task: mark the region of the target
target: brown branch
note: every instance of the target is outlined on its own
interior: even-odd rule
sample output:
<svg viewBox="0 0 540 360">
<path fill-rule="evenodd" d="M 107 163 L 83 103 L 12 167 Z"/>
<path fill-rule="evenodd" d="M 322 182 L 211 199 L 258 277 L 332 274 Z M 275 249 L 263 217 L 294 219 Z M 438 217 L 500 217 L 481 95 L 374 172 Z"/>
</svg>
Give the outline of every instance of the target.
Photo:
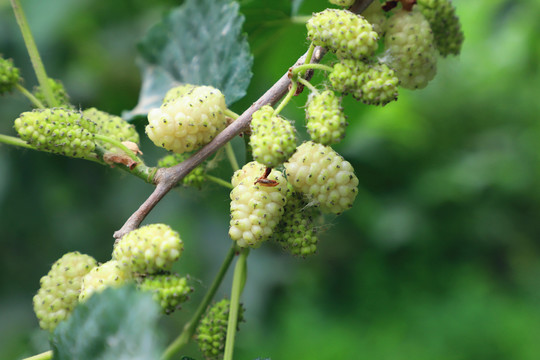
<svg viewBox="0 0 540 360">
<path fill-rule="evenodd" d="M 169 168 L 163 168 L 159 169 L 155 176 L 154 181 L 157 185 L 153 192 L 145 201 L 129 218 L 119 230 L 114 233 L 114 238 L 119 239 L 129 232 L 137 228 L 148 214 L 163 197 L 181 180 L 192 170 L 201 163 L 208 157 L 236 136 L 244 131 L 249 124 L 253 113 L 261 107 L 268 104 L 273 105 L 277 103 L 287 92 L 291 82 L 287 71 L 279 80 L 233 122 L 213 139 L 213 140 L 192 156 L 176 166 Z M 357 0 L 350 10 L 358 13 L 366 9 L 373 0 Z M 310 63 L 316 63 L 320 62 L 327 50 L 321 47 L 316 47 Z M 306 53 L 299 58 L 293 66 L 303 65 L 305 62 Z"/>
</svg>

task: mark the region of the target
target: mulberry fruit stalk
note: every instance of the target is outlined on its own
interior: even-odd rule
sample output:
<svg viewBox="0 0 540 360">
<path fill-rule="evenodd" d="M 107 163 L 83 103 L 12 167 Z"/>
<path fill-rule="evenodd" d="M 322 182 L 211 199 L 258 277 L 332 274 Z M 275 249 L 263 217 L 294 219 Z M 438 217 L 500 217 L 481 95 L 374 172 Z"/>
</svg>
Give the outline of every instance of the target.
<svg viewBox="0 0 540 360">
<path fill-rule="evenodd" d="M 63 256 L 54 263 L 47 275 L 41 278 L 40 283 L 40 288 L 33 299 L 33 306 L 41 328 L 52 332 L 59 322 L 66 319 L 77 304 L 84 276 L 97 266 L 97 261 L 90 256 L 76 252 L 70 252 Z"/>
<path fill-rule="evenodd" d="M 294 154 L 284 165 L 288 180 L 295 190 L 302 193 L 307 197 L 308 201 L 312 201 L 319 205 L 322 212 L 338 214 L 352 207 L 353 203 L 358 191 L 357 187 L 359 182 L 355 175 L 352 165 L 330 147 L 308 141 L 299 146 Z"/>
</svg>

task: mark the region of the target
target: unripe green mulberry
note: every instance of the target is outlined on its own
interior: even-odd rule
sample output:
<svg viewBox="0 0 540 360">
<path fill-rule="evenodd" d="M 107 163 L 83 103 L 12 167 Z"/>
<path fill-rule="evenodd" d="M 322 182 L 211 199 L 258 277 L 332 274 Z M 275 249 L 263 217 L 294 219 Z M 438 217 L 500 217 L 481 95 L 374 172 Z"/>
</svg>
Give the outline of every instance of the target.
<svg viewBox="0 0 540 360">
<path fill-rule="evenodd" d="M 362 14 L 367 21 L 371 24 L 373 29 L 379 36 L 379 37 L 383 36 L 385 30 L 385 26 L 387 18 L 385 13 L 382 8 L 380 0 L 374 0 Z"/>
<path fill-rule="evenodd" d="M 357 187 L 359 182 L 350 163 L 347 161 L 330 147 L 308 141 L 299 146 L 293 156 L 284 164 L 288 180 L 295 190 L 304 194 L 308 199 L 319 205 L 322 212 L 338 214 L 346 210 L 351 207 L 353 203 L 358 191 Z"/>
<path fill-rule="evenodd" d="M 42 277 L 40 281 L 40 288 L 33 299 L 34 310 L 39 321 L 41 328 L 51 331 L 57 326 L 59 322 L 67 318 L 76 305 L 77 305 L 83 277 L 88 274 L 91 270 L 97 266 L 96 260 L 90 256 L 82 254 L 78 252 L 71 252 L 66 254 L 54 263 L 51 269 L 46 276 Z"/>
<path fill-rule="evenodd" d="M 424 88 L 435 75 L 436 71 L 437 54 L 434 44 L 433 35 L 429 24 L 420 11 L 416 7 L 411 11 L 401 10 L 388 19 L 385 41 L 385 46 L 387 50 L 386 62 L 391 68 L 395 70 L 400 82 L 401 86 L 408 89 L 419 89 Z"/>
<path fill-rule="evenodd" d="M 378 63 L 370 64 L 354 60 L 342 60 L 341 62 L 334 65 L 333 70 L 329 76 L 332 88 L 338 91 L 346 94 L 351 93 L 354 98 L 370 105 L 384 105 L 392 101 L 397 99 L 399 80 L 393 70 L 383 63 Z"/>
<path fill-rule="evenodd" d="M 185 176 L 182 180 L 182 184 L 185 186 L 189 186 L 194 187 L 200 189 L 206 178 L 205 175 L 205 170 L 203 166 L 199 165 Z M 158 167 L 171 167 L 181 163 L 185 160 L 191 156 L 185 153 L 183 154 L 170 154 L 162 158 L 158 162 Z"/>
<path fill-rule="evenodd" d="M 230 308 L 230 300 L 224 299 L 212 306 L 201 320 L 196 332 L 197 343 L 206 360 L 218 360 L 223 358 Z M 243 321 L 243 316 L 244 310 L 242 305 L 239 306 L 237 325 L 238 324 Z"/>
<path fill-rule="evenodd" d="M 230 194 L 231 202 L 231 215 L 229 235 L 241 247 L 249 246 L 255 248 L 260 246 L 262 242 L 268 239 L 281 218 L 286 201 L 287 191 L 287 181 L 281 172 L 273 169 L 267 177 L 268 181 L 264 182 L 257 181 L 265 172 L 265 166 L 256 162 L 250 162 L 234 174 L 231 182 L 234 187 Z"/>
<path fill-rule="evenodd" d="M 288 198 L 282 219 L 274 233 L 273 238 L 292 254 L 296 256 L 306 257 L 315 254 L 317 250 L 318 239 L 314 221 L 321 214 L 317 207 L 312 206 L 306 202 L 301 194 L 294 192 Z"/>
<path fill-rule="evenodd" d="M 354 4 L 355 0 L 329 0 L 330 3 L 344 7 L 348 7 Z"/>
<path fill-rule="evenodd" d="M 53 109 L 36 109 L 31 112 L 24 112 L 15 120 L 14 125 L 16 130 L 21 138 L 37 149 L 43 151 L 47 151 L 72 157 L 89 158 L 95 148 L 94 137 L 97 127 L 94 122 L 83 117 L 81 112 L 58 108 Z"/>
<path fill-rule="evenodd" d="M 159 108 L 151 110 L 148 115 L 149 123 L 146 128 L 146 132 L 154 144 L 176 153 L 182 153 L 196 150 L 210 142 L 214 137 L 226 127 L 227 121 L 224 113 L 226 109 L 225 96 L 218 90 L 209 86 L 197 86 L 182 94 L 174 100 L 170 99 Z"/>
<path fill-rule="evenodd" d="M 345 135 L 347 124 L 346 118 L 342 111 L 340 100 L 333 91 L 327 90 L 319 94 L 313 95 L 309 99 L 306 112 L 307 121 L 306 126 L 312 140 L 325 145 L 330 145 L 339 142 Z"/>
<path fill-rule="evenodd" d="M 360 15 L 355 14 L 347 10 L 327 9 L 314 15 L 307 23 L 308 37 L 315 45 L 326 47 L 333 52 L 340 58 L 361 59 L 371 56 L 378 47 L 378 37 L 377 33 L 373 31 L 371 24 Z"/>
<path fill-rule="evenodd" d="M 132 231 L 121 238 L 116 244 L 113 251 L 112 258 L 120 263 L 128 272 L 143 274 L 152 274 L 164 271 L 169 271 L 176 260 L 178 260 L 183 251 L 183 243 L 178 233 L 172 230 L 168 225 L 162 224 L 151 224 Z"/>
<path fill-rule="evenodd" d="M 395 72 L 383 63 L 377 63 L 368 66 L 364 74 L 363 82 L 360 87 L 360 91 L 355 92 L 353 96 L 366 104 L 373 105 L 385 105 L 390 102 L 396 100 L 398 95 L 398 87 L 399 81 L 395 74 Z"/>
<path fill-rule="evenodd" d="M 14 66 L 12 59 L 5 59 L 0 56 L 0 95 L 4 94 L 11 91 L 16 85 L 20 79 L 19 69 Z"/>
<path fill-rule="evenodd" d="M 115 116 L 99 110 L 95 108 L 90 108 L 83 111 L 83 116 L 88 119 L 91 120 L 97 124 L 97 133 L 121 142 L 128 141 L 138 144 L 139 142 L 139 135 L 134 125 L 130 124 L 119 116 Z M 116 148 L 110 143 L 97 140 L 96 142 L 101 146 L 108 150 L 112 150 Z"/>
<path fill-rule="evenodd" d="M 67 93 L 63 84 L 60 80 L 56 80 L 49 77 L 47 80 L 52 92 L 53 98 L 57 101 L 56 106 L 66 108 L 73 109 L 74 107 L 69 100 L 69 96 Z M 45 94 L 41 86 L 34 86 L 33 92 L 34 96 L 44 105 L 53 105 L 48 103 Z"/>
<path fill-rule="evenodd" d="M 359 90 L 364 81 L 364 73 L 368 70 L 368 65 L 364 62 L 350 59 L 346 59 L 334 64 L 332 72 L 329 74 L 328 78 L 334 90 L 343 93 L 354 93 Z"/>
<path fill-rule="evenodd" d="M 419 9 L 426 18 L 430 25 L 433 32 L 435 44 L 440 54 L 444 57 L 451 55 L 457 55 L 460 53 L 462 44 L 464 40 L 464 36 L 458 16 L 456 14 L 455 8 L 450 0 L 418 0 L 417 4 Z"/>
<path fill-rule="evenodd" d="M 93 293 L 102 291 L 108 287 L 118 287 L 122 285 L 127 281 L 131 279 L 131 274 L 122 267 L 118 261 L 111 260 L 92 269 L 89 273 L 85 275 L 82 281 L 80 294 L 79 295 L 79 301 L 82 302 L 88 300 Z"/>
<path fill-rule="evenodd" d="M 181 277 L 177 275 L 169 274 L 161 274 L 159 275 L 152 275 L 145 277 L 139 285 L 139 288 L 144 291 L 149 291 L 153 293 L 153 297 L 156 302 L 158 302 L 164 312 L 168 314 L 180 308 L 180 304 L 188 300 L 189 296 L 188 295 L 194 290 L 188 285 L 188 281 L 187 277 Z"/>
<path fill-rule="evenodd" d="M 267 105 L 262 107 L 253 114 L 251 124 L 252 133 L 250 139 L 250 143 L 254 160 L 268 167 L 276 167 L 285 161 L 294 152 L 296 145 L 296 139 L 295 130 L 292 124 L 288 121 L 277 115 L 273 115 L 274 110 L 271 106 Z"/>
</svg>

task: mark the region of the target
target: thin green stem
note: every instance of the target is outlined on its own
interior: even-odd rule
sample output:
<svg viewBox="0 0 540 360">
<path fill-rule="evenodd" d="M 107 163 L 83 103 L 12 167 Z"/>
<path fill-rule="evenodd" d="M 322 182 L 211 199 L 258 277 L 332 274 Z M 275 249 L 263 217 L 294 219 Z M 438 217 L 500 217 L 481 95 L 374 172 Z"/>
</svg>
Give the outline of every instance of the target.
<svg viewBox="0 0 540 360">
<path fill-rule="evenodd" d="M 225 115 L 230 117 L 234 119 L 235 121 L 240 115 L 227 108 L 225 111 Z"/>
<path fill-rule="evenodd" d="M 235 155 L 234 151 L 230 142 L 228 142 L 225 147 L 227 156 L 231 165 L 233 169 L 233 171 L 240 169 L 238 162 Z"/>
<path fill-rule="evenodd" d="M 114 163 L 113 164 L 105 162 L 104 157 L 108 152 L 106 149 L 96 144 L 95 151 L 97 155 L 97 159 L 93 159 L 87 158 L 86 159 L 95 161 L 101 164 L 120 165 L 119 168 L 132 174 L 140 178 L 147 183 L 154 184 L 154 180 L 158 169 L 155 167 L 150 167 L 146 166 L 142 160 L 137 157 L 136 156 L 134 161 L 138 164 L 132 168 L 130 168 L 124 164 Z M 101 135 L 96 135 L 96 139 L 97 138 L 101 140 Z M 103 138 L 111 139 L 107 137 L 103 137 Z M 130 150 L 126 148 L 129 152 Z"/>
<path fill-rule="evenodd" d="M 304 64 L 310 64 L 313 56 L 314 51 L 316 47 L 313 43 L 312 41 L 310 44 L 310 46 L 306 54 L 306 58 Z M 304 73 L 303 71 L 302 73 Z"/>
<path fill-rule="evenodd" d="M 333 68 L 327 65 L 315 63 L 309 63 L 307 64 L 299 65 L 293 68 L 292 73 L 292 75 L 297 75 L 301 72 L 311 69 L 315 69 L 332 72 Z"/>
<path fill-rule="evenodd" d="M 41 102 L 41 101 L 37 99 L 34 95 L 21 85 L 19 83 L 15 83 L 15 88 L 25 96 L 38 108 L 45 108 L 45 107 Z"/>
<path fill-rule="evenodd" d="M 101 134 L 95 134 L 94 137 L 99 140 L 106 142 L 114 146 L 115 147 L 119 148 L 123 151 L 133 160 L 137 162 L 143 162 L 136 155 L 133 151 L 128 148 L 123 144 L 119 141 Z"/>
<path fill-rule="evenodd" d="M 236 244 L 233 244 L 229 250 L 212 284 L 205 295 L 191 319 L 185 325 L 181 334 L 170 344 L 162 355 L 161 360 L 168 360 L 184 346 L 187 344 L 193 335 L 200 320 L 212 300 L 224 277 L 234 257 L 237 250 L 236 248 Z"/>
<path fill-rule="evenodd" d="M 209 180 L 213 182 L 229 189 L 233 189 L 233 187 L 231 183 L 220 178 L 210 175 L 206 174 L 205 177 Z"/>
<path fill-rule="evenodd" d="M 10 145 L 27 148 L 35 150 L 37 150 L 25 141 L 17 137 L 14 137 L 6 135 L 0 134 L 0 143 L 4 143 Z"/>
<path fill-rule="evenodd" d="M 299 76 L 298 81 L 305 86 L 311 90 L 309 91 L 311 91 L 316 94 L 319 94 L 319 91 L 308 81 L 300 77 Z"/>
<path fill-rule="evenodd" d="M 277 108 L 275 109 L 274 114 L 275 116 L 278 115 L 289 102 L 295 94 L 298 86 L 298 82 L 293 79 L 291 81 L 291 86 L 288 93 L 287 94 L 283 99 Z"/>
<path fill-rule="evenodd" d="M 231 293 L 230 308 L 228 321 L 227 332 L 224 354 L 224 360 L 233 360 L 233 355 L 234 345 L 237 326 L 239 309 L 240 305 L 239 302 L 245 283 L 247 275 L 247 257 L 249 254 L 249 248 L 243 248 L 241 252 L 236 264 L 233 277 L 233 281 Z"/>
<path fill-rule="evenodd" d="M 52 350 L 51 350 L 44 352 L 27 358 L 21 359 L 24 360 L 47 360 L 52 359 L 53 354 Z"/>
<path fill-rule="evenodd" d="M 20 3 L 20 0 L 10 0 L 12 7 L 14 13 L 22 35 L 37 78 L 41 88 L 45 96 L 46 101 L 50 107 L 55 107 L 59 105 L 54 96 L 42 61 L 33 36 L 31 32 L 25 15 Z"/>
<path fill-rule="evenodd" d="M 313 16 L 309 16 L 305 15 L 307 16 L 295 16 L 290 18 L 290 20 L 292 23 L 299 24 L 304 24 Z"/>
</svg>

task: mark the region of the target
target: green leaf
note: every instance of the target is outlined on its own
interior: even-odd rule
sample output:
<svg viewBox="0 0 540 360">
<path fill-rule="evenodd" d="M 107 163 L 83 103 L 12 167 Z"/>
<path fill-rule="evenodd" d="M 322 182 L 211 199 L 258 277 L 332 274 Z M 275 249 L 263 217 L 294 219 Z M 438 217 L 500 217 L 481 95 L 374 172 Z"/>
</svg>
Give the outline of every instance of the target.
<svg viewBox="0 0 540 360">
<path fill-rule="evenodd" d="M 134 286 L 127 286 L 117 289 L 109 288 L 101 293 L 94 294 L 89 300 L 77 306 L 72 314 L 66 321 L 59 324 L 52 335 L 51 344 L 54 352 L 52 357 L 56 360 L 76 359 L 80 360 L 159 359 L 164 349 L 157 333 L 157 321 L 160 310 L 150 295 L 136 290 Z"/>
<path fill-rule="evenodd" d="M 227 0 L 187 0 L 184 4 L 165 15 L 161 22 L 150 29 L 139 45 L 140 58 L 139 63 L 142 72 L 143 82 L 137 106 L 131 111 L 124 113 L 124 118 L 132 118 L 138 115 L 146 115 L 151 108 L 159 107 L 167 90 L 182 83 L 189 83 L 197 85 L 211 85 L 221 90 L 225 95 L 227 104 L 230 105 L 244 96 L 252 76 L 251 71 L 253 60 L 246 37 L 242 32 L 244 17 L 239 12 L 238 2 Z"/>
</svg>

